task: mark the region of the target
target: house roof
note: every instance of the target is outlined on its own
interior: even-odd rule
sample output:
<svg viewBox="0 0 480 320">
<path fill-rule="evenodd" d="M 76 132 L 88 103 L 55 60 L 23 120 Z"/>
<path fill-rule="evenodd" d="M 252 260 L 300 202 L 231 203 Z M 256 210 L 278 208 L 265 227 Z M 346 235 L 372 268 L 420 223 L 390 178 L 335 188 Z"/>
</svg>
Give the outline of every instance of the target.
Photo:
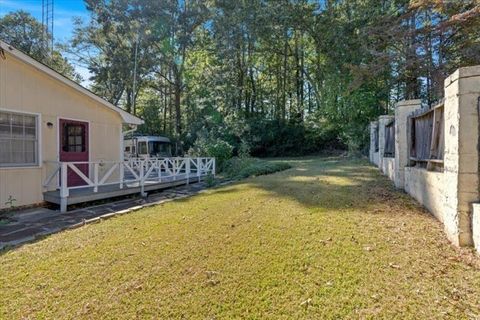
<svg viewBox="0 0 480 320">
<path fill-rule="evenodd" d="M 57 80 L 77 91 L 87 96 L 101 104 L 101 105 L 118 113 L 126 124 L 130 124 L 139 125 L 144 123 L 143 120 L 131 114 L 100 97 L 84 87 L 73 81 L 33 58 L 10 45 L 0 40 L 0 49 L 16 58 L 29 65 Z"/>
</svg>

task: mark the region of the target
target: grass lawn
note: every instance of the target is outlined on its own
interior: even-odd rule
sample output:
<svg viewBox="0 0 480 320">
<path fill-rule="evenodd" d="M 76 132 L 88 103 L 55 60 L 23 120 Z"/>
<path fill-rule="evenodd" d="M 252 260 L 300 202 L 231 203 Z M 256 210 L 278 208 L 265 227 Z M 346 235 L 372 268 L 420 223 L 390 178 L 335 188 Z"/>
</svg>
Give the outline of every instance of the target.
<svg viewBox="0 0 480 320">
<path fill-rule="evenodd" d="M 287 160 L 295 167 L 279 173 L 249 179 L 193 197 L 142 210 L 96 224 L 57 234 L 0 255 L 0 318 L 111 319 L 156 318 L 223 319 L 240 318 L 263 319 L 395 318 L 408 319 L 472 318 L 480 317 L 480 262 L 469 249 L 455 250 L 445 238 L 441 224 L 407 196 L 394 190 L 391 183 L 363 160 L 350 160 L 335 158 L 303 158 Z"/>
</svg>

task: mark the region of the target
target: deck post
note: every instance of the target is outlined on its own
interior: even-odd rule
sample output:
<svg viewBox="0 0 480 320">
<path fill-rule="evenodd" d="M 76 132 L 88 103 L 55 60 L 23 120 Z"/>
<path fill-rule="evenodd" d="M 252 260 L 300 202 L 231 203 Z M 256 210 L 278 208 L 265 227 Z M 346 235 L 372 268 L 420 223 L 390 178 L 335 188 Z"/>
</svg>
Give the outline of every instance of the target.
<svg viewBox="0 0 480 320">
<path fill-rule="evenodd" d="M 164 160 L 157 159 L 155 163 L 156 163 L 157 169 L 158 182 L 162 182 L 162 163 Z"/>
<path fill-rule="evenodd" d="M 186 182 L 187 186 L 189 184 L 190 170 L 190 158 L 184 158 L 186 162 L 185 162 L 186 178 Z"/>
<path fill-rule="evenodd" d="M 61 162 L 60 167 L 61 172 L 60 189 L 60 211 L 63 213 L 67 212 L 67 199 L 69 195 L 68 184 L 68 173 L 67 175 L 68 169 L 68 164 L 65 162 Z"/>
<path fill-rule="evenodd" d="M 144 168 L 145 160 L 141 161 L 140 162 L 140 173 L 139 180 L 140 188 L 141 192 L 140 192 L 142 197 L 145 197 L 146 195 L 144 189 L 144 181 L 145 183 L 144 174 Z"/>
<path fill-rule="evenodd" d="M 201 158 L 196 158 L 197 160 L 197 172 L 198 182 L 202 181 L 201 180 L 201 176 L 202 164 Z"/>
<path fill-rule="evenodd" d="M 177 159 L 174 159 L 173 162 L 173 180 L 176 181 L 177 171 Z"/>
<path fill-rule="evenodd" d="M 99 165 L 98 163 L 94 163 L 94 193 L 98 192 L 99 176 Z"/>
<path fill-rule="evenodd" d="M 122 189 L 123 189 L 124 183 L 124 162 L 122 161 L 121 160 L 119 164 L 120 172 L 119 174 L 120 180 L 119 188 Z"/>
<path fill-rule="evenodd" d="M 214 163 L 212 165 L 213 177 L 217 176 L 216 175 L 216 159 L 214 158 L 212 158 L 212 162 Z"/>
</svg>

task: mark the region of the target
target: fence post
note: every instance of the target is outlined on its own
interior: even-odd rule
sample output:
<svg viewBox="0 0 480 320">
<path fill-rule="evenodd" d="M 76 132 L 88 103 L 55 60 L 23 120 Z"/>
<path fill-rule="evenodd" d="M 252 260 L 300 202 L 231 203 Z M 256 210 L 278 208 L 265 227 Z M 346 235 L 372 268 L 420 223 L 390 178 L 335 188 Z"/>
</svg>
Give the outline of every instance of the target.
<svg viewBox="0 0 480 320">
<path fill-rule="evenodd" d="M 480 222 L 472 220 L 472 204 L 480 201 L 479 194 L 479 153 L 477 148 L 479 143 L 479 136 L 480 104 L 478 98 L 480 94 L 480 66 L 471 67 L 461 68 L 445 79 L 445 101 L 444 108 L 445 150 L 444 159 L 445 193 L 446 203 L 444 211 L 444 223 L 448 237 L 455 245 L 466 246 L 474 244 L 472 232 L 473 224 Z M 478 241 L 475 245 L 480 248 Z"/>
<path fill-rule="evenodd" d="M 395 107 L 395 177 L 394 181 L 397 188 L 405 188 L 405 168 L 409 162 L 409 152 L 410 138 L 408 134 L 410 129 L 409 126 L 409 115 L 415 111 L 421 108 L 421 100 L 405 100 L 397 103 Z"/>
<path fill-rule="evenodd" d="M 68 164 L 65 162 L 61 162 L 61 166 L 60 168 L 61 172 L 60 189 L 60 199 L 61 197 L 60 204 L 60 211 L 63 213 L 67 212 L 67 199 L 69 195 L 68 184 L 68 173 L 67 175 L 68 169 Z"/>
</svg>

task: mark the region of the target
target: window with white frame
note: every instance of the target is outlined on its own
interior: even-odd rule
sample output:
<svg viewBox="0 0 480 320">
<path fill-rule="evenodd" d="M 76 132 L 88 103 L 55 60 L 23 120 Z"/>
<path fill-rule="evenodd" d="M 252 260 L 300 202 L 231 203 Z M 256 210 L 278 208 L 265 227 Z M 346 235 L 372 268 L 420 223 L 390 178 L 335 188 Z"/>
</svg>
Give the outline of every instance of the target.
<svg viewBox="0 0 480 320">
<path fill-rule="evenodd" d="M 36 165 L 38 164 L 38 116 L 35 115 L 10 112 L 0 110 L 0 167 L 10 167 Z"/>
</svg>

